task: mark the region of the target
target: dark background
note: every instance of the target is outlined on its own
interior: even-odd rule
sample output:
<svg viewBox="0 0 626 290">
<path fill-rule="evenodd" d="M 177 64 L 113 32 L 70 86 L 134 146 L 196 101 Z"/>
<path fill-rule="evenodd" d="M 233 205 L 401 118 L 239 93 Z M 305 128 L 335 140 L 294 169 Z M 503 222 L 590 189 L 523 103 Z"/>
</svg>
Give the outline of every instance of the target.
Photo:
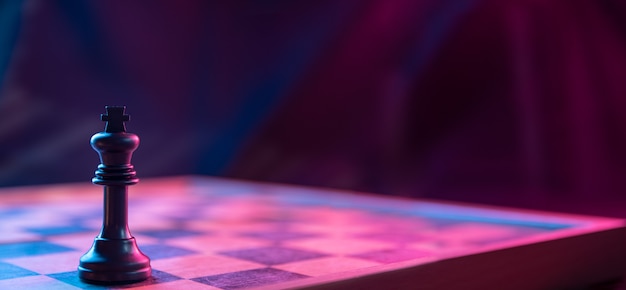
<svg viewBox="0 0 626 290">
<path fill-rule="evenodd" d="M 580 0 L 458 0 L 164 1 L 84 1 L 4 0 L 0 2 L 0 186 L 90 181 L 98 163 L 98 156 L 89 146 L 89 137 L 104 128 L 98 117 L 106 105 L 126 105 L 131 118 L 128 130 L 139 135 L 142 143 L 132 159 L 140 178 L 181 174 L 199 174 L 357 190 L 384 194 L 445 199 L 626 217 L 626 4 L 619 0 L 592 1 Z"/>
</svg>

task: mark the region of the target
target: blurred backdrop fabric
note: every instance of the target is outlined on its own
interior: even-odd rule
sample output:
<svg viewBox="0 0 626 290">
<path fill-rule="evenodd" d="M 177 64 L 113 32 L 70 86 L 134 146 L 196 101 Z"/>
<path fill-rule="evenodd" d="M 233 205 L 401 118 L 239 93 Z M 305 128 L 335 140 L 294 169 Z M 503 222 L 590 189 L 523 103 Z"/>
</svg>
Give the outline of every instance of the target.
<svg viewBox="0 0 626 290">
<path fill-rule="evenodd" d="M 83 1 L 3 0 L 0 6 L 0 186 L 78 181 L 88 183 L 99 161 L 89 144 L 89 137 L 104 127 L 98 117 L 106 105 L 126 105 L 131 118 L 128 130 L 139 135 L 142 143 L 132 159 L 140 177 L 180 174 L 202 174 L 350 189 L 398 195 L 441 198 L 545 208 L 567 204 L 595 202 L 619 206 L 626 204 L 626 115 L 626 4 L 619 0 L 596 1 L 574 0 L 497 0 L 192 1 Z"/>
</svg>

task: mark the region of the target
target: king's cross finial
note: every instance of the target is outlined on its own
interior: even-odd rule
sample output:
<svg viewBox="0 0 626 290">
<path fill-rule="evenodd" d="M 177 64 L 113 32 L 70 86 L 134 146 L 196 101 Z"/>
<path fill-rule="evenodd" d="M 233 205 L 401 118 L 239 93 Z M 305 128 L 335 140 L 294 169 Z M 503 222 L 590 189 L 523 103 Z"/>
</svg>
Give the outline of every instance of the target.
<svg viewBox="0 0 626 290">
<path fill-rule="evenodd" d="M 125 122 L 130 120 L 130 116 L 125 114 L 126 106 L 105 106 L 106 114 L 101 114 L 101 120 L 106 122 L 105 128 L 105 132 L 110 133 L 115 133 L 126 132 Z"/>
</svg>

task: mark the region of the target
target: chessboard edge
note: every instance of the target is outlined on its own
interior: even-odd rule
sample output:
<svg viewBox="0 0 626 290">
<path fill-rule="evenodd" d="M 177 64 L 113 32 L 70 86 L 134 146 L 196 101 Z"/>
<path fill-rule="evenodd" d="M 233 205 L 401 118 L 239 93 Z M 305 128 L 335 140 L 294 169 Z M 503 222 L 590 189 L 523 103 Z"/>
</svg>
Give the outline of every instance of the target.
<svg viewBox="0 0 626 290">
<path fill-rule="evenodd" d="M 256 290 L 283 289 L 300 289 L 323 290 L 346 289 L 406 289 L 429 290 L 464 289 L 485 289 L 504 288 L 512 290 L 547 289 L 577 289 L 609 282 L 622 281 L 626 272 L 626 250 L 622 247 L 626 242 L 626 228 L 616 228 L 598 232 L 493 251 L 487 251 L 465 256 L 430 260 L 412 261 L 408 263 L 396 263 L 377 267 L 376 272 L 369 269 L 363 269 L 358 273 L 339 273 L 329 276 L 318 277 L 304 281 L 296 281 L 256 288 Z M 433 282 L 429 284 L 420 284 L 420 279 Z M 387 267 L 386 271 L 380 271 L 380 267 Z M 527 275 L 534 275 L 531 280 Z"/>
</svg>

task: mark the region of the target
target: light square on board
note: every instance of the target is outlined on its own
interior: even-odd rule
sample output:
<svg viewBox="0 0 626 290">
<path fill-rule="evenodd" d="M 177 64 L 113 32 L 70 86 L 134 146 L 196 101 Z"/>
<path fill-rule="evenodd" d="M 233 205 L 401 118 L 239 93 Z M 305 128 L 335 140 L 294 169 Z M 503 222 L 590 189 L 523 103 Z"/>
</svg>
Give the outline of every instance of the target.
<svg viewBox="0 0 626 290">
<path fill-rule="evenodd" d="M 344 238 L 324 237 L 322 238 L 317 238 L 303 239 L 283 242 L 285 245 L 290 247 L 311 250 L 336 255 L 346 255 L 385 249 L 397 246 L 393 243 L 382 241 L 371 240 L 352 238 Z"/>
<path fill-rule="evenodd" d="M 29 232 L 25 232 L 21 230 L 17 229 L 4 229 L 0 228 L 0 230 L 2 233 L 0 236 L 0 243 L 13 243 L 27 241 L 32 241 L 40 239 L 40 236 L 37 234 Z"/>
<path fill-rule="evenodd" d="M 301 239 L 312 238 L 320 236 L 320 233 L 302 232 L 298 232 L 283 230 L 276 230 L 272 231 L 263 231 L 243 232 L 238 235 L 249 238 L 254 238 L 264 240 L 279 242 L 283 242 L 289 240 L 296 240 Z"/>
<path fill-rule="evenodd" d="M 382 263 L 349 257 L 323 257 L 321 258 L 313 259 L 272 266 L 275 268 L 287 271 L 301 274 L 314 277 L 329 274 L 348 271 L 357 269 L 361 269 L 379 265 Z"/>
<path fill-rule="evenodd" d="M 63 282 L 47 276 L 39 275 L 6 280 L 0 280 L 0 289 L 34 289 L 57 290 L 78 290 L 82 288 L 80 288 Z"/>
<path fill-rule="evenodd" d="M 270 246 L 273 242 L 266 240 L 242 237 L 235 237 L 227 235 L 217 235 L 215 236 L 207 236 L 189 237 L 177 239 L 172 239 L 165 242 L 169 245 L 172 245 L 184 248 L 203 253 L 212 253 L 220 251 L 224 251 L 249 248 L 256 248 Z"/>
<path fill-rule="evenodd" d="M 215 218 L 211 220 L 194 220 L 186 223 L 186 228 L 191 230 L 208 231 L 217 234 L 250 231 L 263 231 L 276 230 L 278 225 L 276 223 L 259 221 L 255 222 L 245 221 L 234 219 Z"/>
<path fill-rule="evenodd" d="M 18 228 L 23 229 L 33 227 L 53 227 L 57 226 L 61 224 L 66 224 L 70 223 L 70 216 L 57 213 L 49 209 L 47 209 L 52 207 L 48 205 L 47 207 L 24 207 L 28 215 L 11 217 L 10 219 L 4 219 L 3 222 L 10 226 L 14 228 Z"/>
<path fill-rule="evenodd" d="M 67 252 L 34 256 L 29 256 L 10 259 L 4 261 L 41 274 L 48 274 L 72 271 L 77 269 L 80 257 L 84 254 L 83 252 L 73 251 Z"/>
<path fill-rule="evenodd" d="M 378 230 L 380 226 L 369 224 L 355 223 L 348 225 L 342 223 L 326 222 L 316 221 L 307 223 L 303 223 L 293 224 L 289 230 L 296 231 L 314 233 L 328 237 L 349 237 Z"/>
<path fill-rule="evenodd" d="M 373 240 L 390 242 L 394 243 L 398 245 L 402 245 L 419 241 L 425 240 L 425 238 L 420 234 L 418 230 L 413 230 L 411 231 L 407 230 L 403 231 L 385 230 L 381 230 L 379 231 L 374 231 L 357 235 L 356 237 L 360 239 L 369 240 Z"/>
<path fill-rule="evenodd" d="M 353 224 L 357 221 L 361 221 L 371 214 L 365 211 L 353 209 L 339 208 L 328 206 L 298 207 L 294 205 L 284 205 L 291 207 L 290 212 L 297 219 L 326 224 L 332 223 L 337 224 L 348 225 Z"/>
<path fill-rule="evenodd" d="M 368 260 L 386 264 L 404 261 L 419 259 L 431 259 L 434 255 L 434 253 L 430 251 L 424 251 L 416 249 L 406 248 L 390 248 L 388 249 L 379 250 L 368 252 L 362 253 L 352 256 L 354 257 Z"/>
<path fill-rule="evenodd" d="M 477 249 L 476 246 L 470 243 L 456 242 L 451 243 L 447 241 L 443 240 L 423 240 L 418 242 L 405 244 L 404 247 L 406 249 L 415 250 L 423 252 L 430 252 L 432 256 L 436 257 L 439 256 L 443 256 L 462 252 L 473 249 Z"/>
<path fill-rule="evenodd" d="M 249 197 L 244 199 L 238 198 L 232 198 L 227 200 L 223 200 L 219 207 L 212 207 L 204 211 L 203 212 L 203 217 L 211 219 L 215 218 L 226 219 L 249 220 L 254 220 L 259 218 L 283 216 L 285 211 L 281 209 L 280 205 L 275 202 L 255 196 L 256 197 Z"/>
<path fill-rule="evenodd" d="M 267 267 L 264 265 L 239 259 L 215 255 L 192 255 L 181 257 L 156 260 L 151 262 L 153 268 L 162 271 L 187 279 L 220 274 L 237 271 L 241 271 Z"/>
</svg>

